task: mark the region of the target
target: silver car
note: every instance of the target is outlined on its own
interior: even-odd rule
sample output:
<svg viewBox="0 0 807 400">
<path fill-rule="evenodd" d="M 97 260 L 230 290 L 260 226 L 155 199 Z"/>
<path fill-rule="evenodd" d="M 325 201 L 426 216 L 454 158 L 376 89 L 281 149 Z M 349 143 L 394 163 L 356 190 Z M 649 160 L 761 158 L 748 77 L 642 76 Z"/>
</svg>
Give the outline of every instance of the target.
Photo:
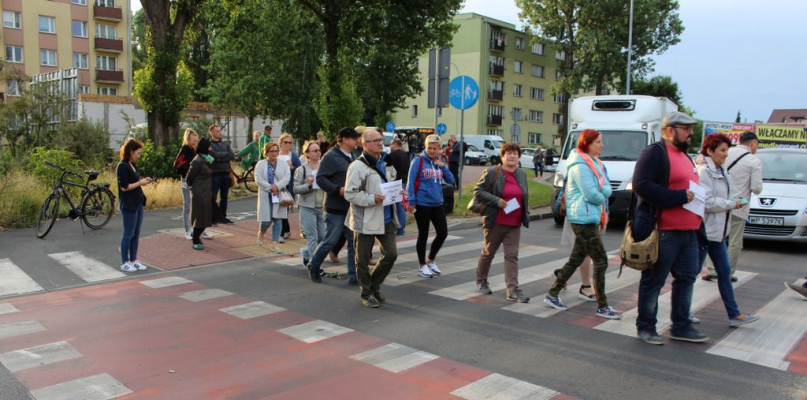
<svg viewBox="0 0 807 400">
<path fill-rule="evenodd" d="M 759 149 L 756 155 L 762 162 L 763 190 L 759 195 L 752 195 L 750 202 L 751 208 L 744 232 L 745 239 L 807 242 L 807 149 L 775 148 Z"/>
</svg>

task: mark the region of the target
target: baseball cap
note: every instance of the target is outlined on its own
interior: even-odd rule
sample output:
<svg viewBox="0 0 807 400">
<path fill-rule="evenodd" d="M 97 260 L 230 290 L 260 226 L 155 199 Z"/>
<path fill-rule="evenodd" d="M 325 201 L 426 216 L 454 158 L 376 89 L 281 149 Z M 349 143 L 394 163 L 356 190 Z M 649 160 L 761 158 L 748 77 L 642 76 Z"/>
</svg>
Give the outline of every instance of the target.
<svg viewBox="0 0 807 400">
<path fill-rule="evenodd" d="M 746 131 L 740 135 L 740 142 L 746 142 L 752 140 L 759 140 L 757 136 L 754 132 Z"/>
<path fill-rule="evenodd" d="M 681 112 L 675 111 L 671 112 L 664 116 L 662 123 L 662 127 L 667 127 L 677 125 L 693 125 L 697 123 L 695 119 L 688 115 Z"/>
<path fill-rule="evenodd" d="M 340 130 L 338 134 L 339 139 L 340 138 L 358 138 L 361 136 L 360 135 L 354 128 L 346 127 Z"/>
</svg>

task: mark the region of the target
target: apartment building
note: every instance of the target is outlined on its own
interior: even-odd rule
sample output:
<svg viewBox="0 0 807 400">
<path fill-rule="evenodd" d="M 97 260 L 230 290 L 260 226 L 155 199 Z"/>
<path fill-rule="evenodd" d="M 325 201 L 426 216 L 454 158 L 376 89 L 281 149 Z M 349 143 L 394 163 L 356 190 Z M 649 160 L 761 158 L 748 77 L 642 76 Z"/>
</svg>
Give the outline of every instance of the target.
<svg viewBox="0 0 807 400">
<path fill-rule="evenodd" d="M 131 23 L 130 0 L 0 0 L 2 5 L 3 28 L 0 40 L 5 50 L 6 67 L 17 67 L 36 80 L 75 79 L 75 94 L 88 93 L 128 97 L 132 93 L 131 70 Z M 0 89 L 5 97 L 19 95 L 21 88 L 19 82 L 0 82 Z"/>
<path fill-rule="evenodd" d="M 516 29 L 515 25 L 473 13 L 465 13 L 456 15 L 453 22 L 459 26 L 451 44 L 451 77 L 466 75 L 474 79 L 480 87 L 479 100 L 474 107 L 465 111 L 464 134 L 498 135 L 507 141 L 516 142 L 527 148 L 539 145 L 560 147 L 562 138 L 559 129 L 563 121 L 561 110 L 563 97 L 550 95 L 550 88 L 557 81 L 558 67 L 566 56 L 547 41 L 539 40 L 533 43 L 533 36 Z M 435 127 L 435 110 L 427 108 L 427 90 L 419 96 L 407 100 L 405 108 L 396 111 L 392 119 L 397 126 Z M 437 122 L 447 124 L 449 134 L 458 134 L 460 129 L 460 111 L 450 107 L 437 110 Z M 418 61 L 423 88 L 428 88 L 428 54 L 424 54 Z"/>
</svg>

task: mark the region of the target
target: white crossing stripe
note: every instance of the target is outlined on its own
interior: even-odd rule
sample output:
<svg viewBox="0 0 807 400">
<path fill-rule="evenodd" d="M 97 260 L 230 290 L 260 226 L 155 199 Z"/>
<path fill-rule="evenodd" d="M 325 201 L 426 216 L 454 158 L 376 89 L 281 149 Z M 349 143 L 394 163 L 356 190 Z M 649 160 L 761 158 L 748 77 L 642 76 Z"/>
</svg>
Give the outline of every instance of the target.
<svg viewBox="0 0 807 400">
<path fill-rule="evenodd" d="M 694 313 L 719 298 L 720 295 L 716 284 L 698 279 L 696 279 L 693 290 L 690 312 Z M 638 308 L 634 308 L 624 313 L 622 320 L 610 320 L 595 327 L 595 329 L 628 336 L 636 336 L 636 330 L 635 320 L 638 315 Z M 672 324 L 670 317 L 672 292 L 670 291 L 658 297 L 658 306 L 656 330 L 660 332 L 669 328 Z M 753 278 L 757 274 L 744 271 L 736 271 L 735 275 L 739 281 L 733 284 L 735 289 Z"/>
<path fill-rule="evenodd" d="M 305 343 L 313 343 L 354 331 L 351 329 L 347 328 L 324 321 L 320 320 L 316 320 L 306 323 L 293 326 L 279 330 L 279 332 L 296 339 Z"/>
<path fill-rule="evenodd" d="M 78 379 L 31 391 L 31 393 L 36 400 L 105 400 L 119 397 L 133 393 L 133 391 L 107 373 L 104 373 L 96 375 Z"/>
<path fill-rule="evenodd" d="M 0 355 L 0 363 L 12 372 L 16 372 L 27 369 L 50 364 L 81 357 L 83 356 L 66 341 L 62 341 L 44 345 L 8 352 Z"/>
<path fill-rule="evenodd" d="M 494 373 L 486 377 L 451 392 L 452 395 L 469 400 L 545 400 L 557 395 L 559 393 L 547 388 Z"/>
<path fill-rule="evenodd" d="M 394 373 L 402 372 L 438 358 L 439 356 L 395 343 L 391 343 L 384 346 L 367 351 L 351 356 L 351 359 L 363 362 Z"/>
<path fill-rule="evenodd" d="M 446 263 L 437 263 L 443 275 L 447 275 L 463 271 L 476 269 L 479 255 L 470 258 Z M 423 278 L 418 275 L 418 269 L 408 271 L 402 272 L 396 272 L 393 274 L 412 274 L 405 277 L 408 279 L 387 279 L 384 285 L 397 286 L 432 278 Z M 556 249 L 539 246 L 522 246 L 519 250 L 519 257 L 524 258 L 553 251 Z M 491 265 L 503 263 L 504 259 L 504 251 L 499 251 L 495 256 Z M 481 249 L 481 243 L 471 243 L 472 249 Z M 444 255 L 442 249 L 439 255 Z M 465 284 L 466 287 L 470 284 Z"/>
<path fill-rule="evenodd" d="M 1 315 L 18 312 L 20 311 L 12 304 L 10 303 L 0 303 L 0 315 Z"/>
<path fill-rule="evenodd" d="M 122 272 L 114 268 L 95 259 L 86 256 L 81 252 L 76 251 L 70 252 L 48 254 L 48 256 L 55 260 L 77 275 L 86 282 L 95 282 L 126 277 Z"/>
<path fill-rule="evenodd" d="M 562 311 L 547 306 L 542 300 L 549 293 L 544 293 L 535 299 L 540 300 L 532 303 L 516 303 L 503 308 L 506 310 L 530 315 L 541 318 L 547 318 Z M 619 290 L 636 283 L 641 279 L 641 272 L 628 268 L 624 268 L 621 278 L 617 278 L 619 271 L 617 270 L 607 273 L 605 278 L 606 286 L 606 294 Z M 585 303 L 589 303 L 589 301 L 579 298 L 579 291 L 582 283 L 577 283 L 573 285 L 568 285 L 566 291 L 562 291 L 559 296 L 564 304 L 569 308 Z M 596 305 L 596 301 L 591 303 Z"/>
<path fill-rule="evenodd" d="M 7 258 L 0 260 L 0 284 L 0 296 L 29 293 L 34 292 L 43 291 L 44 289 L 17 266 Z"/>
<path fill-rule="evenodd" d="M 301 261 L 299 257 L 294 257 L 281 260 L 273 261 L 279 264 L 293 266 L 301 266 Z M 402 249 L 415 247 L 416 245 L 417 239 L 412 239 L 408 240 L 397 242 L 397 248 L 399 251 Z M 445 242 L 461 239 L 463 237 L 456 236 L 448 235 Z M 379 250 L 377 244 L 373 249 L 374 254 L 378 254 Z M 432 235 L 428 239 L 427 243 L 430 244 L 433 242 L 434 238 Z M 399 259 L 395 262 L 401 262 L 402 255 L 399 255 Z M 412 260 L 417 260 L 416 254 Z M 441 252 L 442 255 L 442 249 Z"/>
<path fill-rule="evenodd" d="M 709 353 L 782 370 L 787 370 L 790 363 L 784 360 L 788 355 L 798 344 L 807 331 L 807 303 L 802 297 L 788 289 L 757 312 L 762 318 L 758 321 L 735 330 L 707 351 Z"/>
<path fill-rule="evenodd" d="M 209 289 L 205 289 L 183 293 L 178 296 L 180 297 L 193 302 L 196 302 L 213 299 L 232 295 L 232 293 L 220 289 L 213 288 Z"/>
<path fill-rule="evenodd" d="M 32 320 L 22 321 L 1 325 L 0 326 L 0 340 L 8 338 L 44 331 L 45 329 L 38 321 Z"/>
<path fill-rule="evenodd" d="M 220 309 L 220 311 L 245 320 L 259 317 L 285 311 L 285 309 L 280 307 L 275 306 L 262 301 L 257 301 L 249 303 Z"/>
<path fill-rule="evenodd" d="M 144 281 L 139 282 L 144 285 L 155 289 L 173 286 L 178 285 L 194 283 L 192 281 L 184 278 L 172 276 L 173 277 L 168 277 L 150 280 Z"/>
</svg>

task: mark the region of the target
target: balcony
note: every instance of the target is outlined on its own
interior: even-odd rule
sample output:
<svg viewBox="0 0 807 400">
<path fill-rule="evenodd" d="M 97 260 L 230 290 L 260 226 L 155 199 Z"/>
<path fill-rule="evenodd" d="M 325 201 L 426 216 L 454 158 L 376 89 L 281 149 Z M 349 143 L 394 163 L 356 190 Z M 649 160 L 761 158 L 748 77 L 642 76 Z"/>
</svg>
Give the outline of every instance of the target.
<svg viewBox="0 0 807 400">
<path fill-rule="evenodd" d="M 505 49 L 505 37 L 501 36 L 503 37 L 496 38 L 492 38 L 490 44 L 490 48 L 491 50 L 500 51 L 504 51 Z"/>
<path fill-rule="evenodd" d="M 503 99 L 503 90 L 489 90 L 489 93 L 488 100 L 493 101 L 502 101 Z"/>
<path fill-rule="evenodd" d="M 123 13 L 121 7 L 113 7 L 102 5 L 95 4 L 93 7 L 93 14 L 94 18 L 98 19 L 114 21 L 122 21 L 123 17 Z"/>
<path fill-rule="evenodd" d="M 124 70 L 112 70 L 96 69 L 96 81 L 104 83 L 124 83 Z"/>
<path fill-rule="evenodd" d="M 489 126 L 501 126 L 503 117 L 500 115 L 488 115 L 487 124 Z"/>
<path fill-rule="evenodd" d="M 94 37 L 95 43 L 95 49 L 97 50 L 113 52 L 123 52 L 123 40 L 115 38 Z"/>
<path fill-rule="evenodd" d="M 489 74 L 491 75 L 495 75 L 500 76 L 504 75 L 504 65 L 499 65 L 491 64 L 489 68 Z"/>
</svg>

